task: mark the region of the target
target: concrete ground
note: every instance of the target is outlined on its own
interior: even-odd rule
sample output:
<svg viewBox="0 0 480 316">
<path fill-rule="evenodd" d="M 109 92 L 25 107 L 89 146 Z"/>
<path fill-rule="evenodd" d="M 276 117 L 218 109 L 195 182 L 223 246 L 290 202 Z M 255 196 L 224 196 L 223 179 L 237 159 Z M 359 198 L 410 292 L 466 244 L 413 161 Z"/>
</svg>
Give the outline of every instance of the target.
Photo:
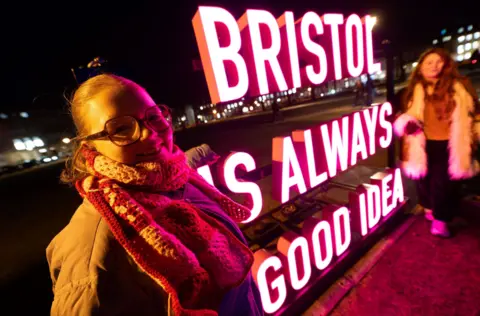
<svg viewBox="0 0 480 316">
<path fill-rule="evenodd" d="M 480 205 L 475 205 L 467 200 L 458 211 L 458 216 L 451 226 L 455 236 L 450 239 L 442 239 L 429 234 L 430 223 L 420 214 L 415 217 L 412 224 L 395 243 L 390 247 L 376 264 L 352 290 L 340 301 L 331 314 L 335 316 L 352 315 L 378 316 L 382 315 L 397 316 L 417 315 L 428 316 L 466 315 L 476 316 L 480 315 Z"/>
</svg>

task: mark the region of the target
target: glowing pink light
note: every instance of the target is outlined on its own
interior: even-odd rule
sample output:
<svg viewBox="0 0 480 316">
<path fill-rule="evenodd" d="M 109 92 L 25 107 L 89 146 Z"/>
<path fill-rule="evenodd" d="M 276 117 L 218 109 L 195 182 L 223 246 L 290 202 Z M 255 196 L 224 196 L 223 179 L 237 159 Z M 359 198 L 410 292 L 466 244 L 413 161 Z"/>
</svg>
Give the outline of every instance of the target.
<svg viewBox="0 0 480 316">
<path fill-rule="evenodd" d="M 400 168 L 396 168 L 394 171 L 394 178 L 393 191 L 392 202 L 393 208 L 397 207 L 400 203 L 404 202 L 404 192 L 402 179 L 401 170 Z"/>
<path fill-rule="evenodd" d="M 364 55 L 363 32 L 363 27 L 362 22 L 359 16 L 355 14 L 351 14 L 347 19 L 346 24 L 346 36 L 347 58 L 347 68 L 349 73 L 351 77 L 357 77 L 361 75 L 363 71 L 364 67 Z M 357 48 L 356 52 L 354 51 L 353 38 L 353 27 L 356 30 L 355 34 L 356 38 Z M 355 52 L 357 59 L 357 65 L 355 65 L 354 60 L 354 56 Z"/>
<path fill-rule="evenodd" d="M 371 182 L 379 187 L 381 191 L 382 214 L 384 218 L 389 215 L 404 199 L 403 192 L 403 185 L 401 173 L 399 169 L 392 169 L 386 172 L 379 172 L 371 177 Z"/>
<path fill-rule="evenodd" d="M 339 25 L 343 24 L 344 19 L 342 14 L 326 14 L 323 16 L 324 24 L 330 25 L 331 31 L 331 36 L 333 52 L 334 61 L 335 77 L 336 80 L 340 80 L 342 78 L 341 55 L 340 46 L 339 29 Z"/>
<path fill-rule="evenodd" d="M 337 256 L 341 256 L 348 248 L 350 244 L 351 240 L 350 217 L 348 209 L 345 207 L 341 207 L 333 213 L 333 218 L 335 237 L 335 248 Z"/>
<path fill-rule="evenodd" d="M 376 141 L 375 141 L 377 122 L 379 109 L 377 105 L 373 107 L 369 108 L 362 111 L 364 116 L 365 121 L 369 139 L 369 154 L 371 155 L 375 154 L 376 150 Z"/>
<path fill-rule="evenodd" d="M 299 237 L 291 242 L 287 255 L 290 274 L 291 284 L 293 289 L 298 290 L 302 289 L 308 282 L 311 276 L 311 266 L 309 252 L 308 243 L 305 237 Z M 304 275 L 300 280 L 299 276 L 299 272 L 297 258 L 295 252 L 298 247 L 301 251 L 301 264 Z"/>
<path fill-rule="evenodd" d="M 211 185 L 214 186 L 214 183 L 210 168 L 210 166 L 208 165 L 204 165 L 204 166 L 197 168 L 197 172 Z"/>
<path fill-rule="evenodd" d="M 307 12 L 303 17 L 301 21 L 301 38 L 304 46 L 307 51 L 318 57 L 320 65 L 320 69 L 318 73 L 315 72 L 312 65 L 306 66 L 306 73 L 309 80 L 312 84 L 320 84 L 324 82 L 327 76 L 327 58 L 326 53 L 323 47 L 317 43 L 311 40 L 309 32 L 310 26 L 314 26 L 316 35 L 320 35 L 324 33 L 322 21 L 316 13 L 312 12 Z"/>
<path fill-rule="evenodd" d="M 278 60 L 278 56 L 281 48 L 281 42 L 280 33 L 276 19 L 270 12 L 262 10 L 247 10 L 246 13 L 250 35 L 254 61 L 259 90 L 260 94 L 266 94 L 270 92 L 269 87 L 266 69 L 266 65 L 267 61 L 270 66 L 277 84 L 279 91 L 289 90 L 287 84 Z M 263 47 L 262 39 L 260 29 L 260 25 L 264 25 L 268 27 L 271 39 L 271 45 L 268 49 Z"/>
<path fill-rule="evenodd" d="M 338 160 L 342 171 L 346 170 L 348 166 L 348 116 L 346 116 L 341 119 L 342 123 L 341 131 L 339 124 L 339 119 L 332 122 L 331 127 L 332 133 L 330 138 L 328 124 L 325 124 L 320 127 L 329 173 L 329 175 L 331 178 L 335 176 L 337 172 L 337 158 Z"/>
<path fill-rule="evenodd" d="M 253 207 L 251 210 L 251 216 L 246 220 L 243 223 L 249 222 L 256 218 L 260 213 L 263 206 L 262 194 L 258 185 L 252 182 L 242 182 L 237 180 L 235 173 L 237 166 L 242 165 L 245 167 L 245 171 L 247 172 L 255 170 L 256 166 L 255 161 L 251 155 L 243 152 L 236 152 L 228 156 L 224 164 L 224 172 L 223 172 L 225 183 L 229 190 L 235 193 L 247 193 L 251 195 L 253 200 Z"/>
<path fill-rule="evenodd" d="M 393 110 L 391 104 L 387 102 L 386 102 L 381 105 L 379 112 L 379 124 L 385 131 L 386 135 L 382 135 L 379 140 L 379 143 L 382 148 L 388 148 L 393 139 L 393 128 L 392 123 L 388 121 L 388 117 L 393 114 Z"/>
<path fill-rule="evenodd" d="M 362 193 L 358 195 L 359 202 L 358 200 L 360 215 L 360 224 L 361 232 L 362 236 L 366 236 L 368 232 L 367 223 L 367 215 L 366 196 L 366 192 Z"/>
<path fill-rule="evenodd" d="M 290 66 L 293 85 L 294 86 L 290 88 L 297 88 L 301 87 L 301 82 L 299 60 L 297 42 L 296 34 L 294 17 L 293 12 L 286 11 L 281 17 L 277 19 L 278 24 L 280 28 L 286 27 L 286 32 L 288 44 Z"/>
<path fill-rule="evenodd" d="M 368 157 L 366 145 L 365 136 L 363 131 L 363 127 L 360 114 L 359 112 L 355 112 L 353 115 L 352 141 L 351 155 L 351 159 L 350 166 L 354 166 L 357 162 L 357 157 L 360 152 L 362 161 Z"/>
<path fill-rule="evenodd" d="M 379 63 L 374 63 L 373 58 L 373 41 L 372 36 L 373 28 L 376 23 L 376 18 L 367 15 L 364 17 L 365 31 L 366 37 L 367 59 L 367 65 L 368 73 L 372 74 L 381 71 L 381 64 Z"/>
<path fill-rule="evenodd" d="M 324 182 L 328 179 L 327 172 L 323 172 L 319 174 L 317 174 L 315 159 L 314 150 L 313 146 L 312 133 L 310 129 L 303 131 L 303 137 L 305 145 L 306 154 L 308 169 L 310 187 L 315 187 Z"/>
<path fill-rule="evenodd" d="M 272 314 L 276 312 L 284 303 L 286 299 L 287 293 L 285 277 L 282 273 L 272 281 L 266 279 L 268 271 L 272 269 L 277 273 L 282 267 L 282 261 L 276 256 L 270 256 L 265 250 L 259 250 L 254 254 L 256 264 L 260 263 L 258 269 L 254 269 L 253 274 L 256 280 L 259 290 L 264 311 L 267 313 Z M 270 293 L 270 286 L 272 290 L 277 290 L 279 294 L 277 300 L 273 302 Z"/>
<path fill-rule="evenodd" d="M 367 188 L 367 197 L 368 201 L 367 205 L 368 209 L 367 214 L 368 212 L 368 225 L 369 229 L 374 228 L 379 222 L 382 216 L 382 210 L 381 197 L 380 188 L 375 185 L 365 185 Z"/>
<path fill-rule="evenodd" d="M 240 30 L 235 19 L 229 12 L 222 8 L 214 7 L 200 6 L 192 21 L 209 90 L 213 103 L 225 102 L 243 97 L 246 93 L 249 85 L 248 74 L 246 64 L 243 58 L 239 53 L 241 46 Z M 221 48 L 215 23 L 220 23 L 227 27 L 230 38 L 230 45 Z M 231 61 L 235 66 L 239 79 L 237 84 L 231 87 L 228 82 L 227 73 L 224 61 Z"/>
<path fill-rule="evenodd" d="M 328 267 L 332 260 L 333 256 L 333 251 L 332 234 L 331 230 L 330 225 L 327 221 L 321 221 L 317 223 L 312 232 L 312 245 L 314 256 L 316 268 L 319 270 L 323 270 Z M 322 243 L 325 247 L 325 255 L 322 259 Z M 323 242 L 321 242 L 320 232 L 323 232 Z"/>
<path fill-rule="evenodd" d="M 277 137 L 273 139 L 273 161 L 281 162 L 281 179 L 280 183 L 281 189 L 281 203 L 287 202 L 290 198 L 290 188 L 296 186 L 300 194 L 305 193 L 307 189 L 300 166 L 299 162 L 294 149 L 291 137 Z M 290 168 L 292 168 L 293 173 L 290 177 Z M 276 173 L 276 170 L 271 171 Z M 278 185 L 275 183 L 272 185 Z"/>
<path fill-rule="evenodd" d="M 392 174 L 388 174 L 382 179 L 381 184 L 381 188 L 382 208 L 383 216 L 387 216 L 393 209 L 393 206 L 391 202 L 392 194 L 393 196 L 392 190 L 390 187 L 390 183 L 393 179 L 393 178 Z"/>
</svg>

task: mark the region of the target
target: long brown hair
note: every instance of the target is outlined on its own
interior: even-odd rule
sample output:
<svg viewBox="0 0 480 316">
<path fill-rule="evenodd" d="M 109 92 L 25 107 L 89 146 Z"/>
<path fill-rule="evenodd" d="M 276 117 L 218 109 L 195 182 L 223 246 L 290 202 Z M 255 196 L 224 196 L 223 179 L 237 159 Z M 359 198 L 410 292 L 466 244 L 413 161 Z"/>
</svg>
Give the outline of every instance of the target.
<svg viewBox="0 0 480 316">
<path fill-rule="evenodd" d="M 77 131 L 77 136 L 85 136 L 88 132 L 87 123 L 85 120 L 86 113 L 89 109 L 88 102 L 105 89 L 120 88 L 128 86 L 132 86 L 137 89 L 143 89 L 134 82 L 122 77 L 110 74 L 103 74 L 90 78 L 79 86 L 69 101 L 70 107 L 70 112 Z M 88 175 L 85 165 L 85 161 L 81 153 L 82 146 L 87 144 L 73 142 L 72 156 L 66 161 L 66 165 L 60 176 L 60 181 L 65 184 L 74 185 L 76 181 L 82 179 Z"/>
<path fill-rule="evenodd" d="M 456 105 L 453 101 L 454 83 L 457 81 L 464 83 L 465 79 L 458 71 L 455 61 L 451 58 L 449 53 L 445 50 L 441 48 L 432 48 L 425 51 L 419 58 L 417 66 L 410 76 L 405 97 L 406 102 L 412 101 L 415 86 L 420 83 L 426 92 L 426 88 L 432 84 L 425 79 L 421 72 L 422 65 L 426 57 L 432 54 L 437 54 L 442 58 L 444 65 L 440 74 L 437 82 L 435 83 L 433 92 L 431 95 L 425 94 L 426 102 L 432 104 L 435 108 L 437 115 L 440 119 L 445 114 L 450 115 Z"/>
</svg>

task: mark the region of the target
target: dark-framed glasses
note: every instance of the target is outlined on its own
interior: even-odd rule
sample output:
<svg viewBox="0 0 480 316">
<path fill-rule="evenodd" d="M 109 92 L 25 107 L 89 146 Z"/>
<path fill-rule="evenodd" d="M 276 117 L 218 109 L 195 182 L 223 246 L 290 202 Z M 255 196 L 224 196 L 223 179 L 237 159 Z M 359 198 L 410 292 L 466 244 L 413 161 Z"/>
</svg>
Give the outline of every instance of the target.
<svg viewBox="0 0 480 316">
<path fill-rule="evenodd" d="M 109 120 L 105 123 L 104 130 L 90 135 L 73 138 L 72 141 L 91 140 L 96 140 L 104 138 L 108 138 L 113 143 L 118 146 L 127 146 L 139 140 L 141 136 L 141 126 L 143 125 L 158 133 L 166 132 L 172 125 L 172 121 L 171 110 L 166 106 L 161 104 L 148 108 L 145 112 L 144 118 L 141 120 L 131 116 L 120 116 Z"/>
</svg>

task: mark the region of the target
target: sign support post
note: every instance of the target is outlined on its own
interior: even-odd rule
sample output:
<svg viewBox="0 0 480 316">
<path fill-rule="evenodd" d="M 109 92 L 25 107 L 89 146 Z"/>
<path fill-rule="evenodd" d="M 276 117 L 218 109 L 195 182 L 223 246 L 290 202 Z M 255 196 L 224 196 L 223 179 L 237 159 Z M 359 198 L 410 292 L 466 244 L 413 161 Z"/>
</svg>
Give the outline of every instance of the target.
<svg viewBox="0 0 480 316">
<path fill-rule="evenodd" d="M 395 67 L 394 62 L 394 56 L 391 41 L 387 39 L 382 42 L 384 47 L 384 51 L 386 59 L 386 89 L 387 103 L 389 101 L 393 108 L 392 114 L 388 120 L 393 123 L 394 117 L 398 110 L 398 106 L 395 97 L 395 90 L 394 71 Z M 388 168 L 395 168 L 396 154 L 395 148 L 396 142 L 392 141 L 388 148 Z"/>
</svg>

